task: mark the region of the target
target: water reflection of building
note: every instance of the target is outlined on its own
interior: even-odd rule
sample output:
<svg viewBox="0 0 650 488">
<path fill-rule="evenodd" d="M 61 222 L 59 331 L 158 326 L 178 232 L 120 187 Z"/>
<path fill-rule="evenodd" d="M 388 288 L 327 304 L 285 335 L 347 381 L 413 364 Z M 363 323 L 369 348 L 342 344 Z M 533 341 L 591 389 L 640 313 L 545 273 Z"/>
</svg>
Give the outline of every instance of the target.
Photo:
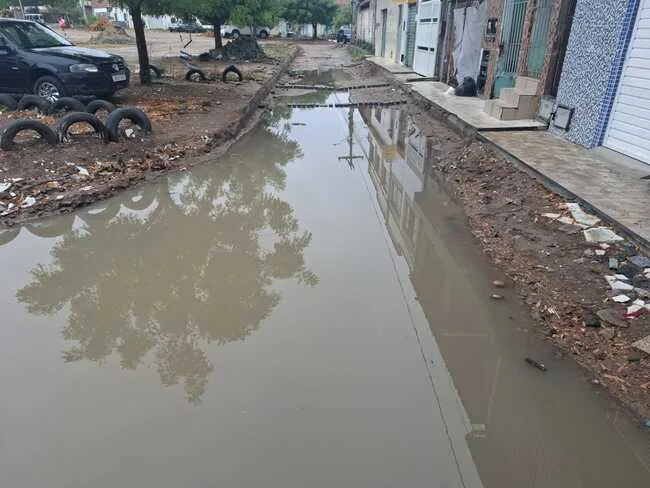
<svg viewBox="0 0 650 488">
<path fill-rule="evenodd" d="M 420 226 L 414 208 L 415 194 L 423 189 L 424 172 L 425 139 L 418 128 L 411 122 L 406 113 L 398 109 L 369 108 L 361 111 L 364 120 L 369 128 L 368 144 L 369 148 L 369 175 L 375 187 L 378 201 L 388 230 L 399 253 L 404 256 L 412 269 L 415 261 L 415 245 Z"/>
<path fill-rule="evenodd" d="M 404 257 L 408 265 L 410 279 L 458 389 L 473 426 L 473 437 L 482 437 L 491 416 L 500 360 L 497 353 L 490 345 L 490 331 L 485 326 L 487 313 L 481 299 L 472 288 L 473 279 L 467 277 L 467 263 L 463 262 L 463 245 L 452 232 L 455 228 L 464 229 L 464 218 L 454 205 L 448 205 L 448 198 L 435 181 L 426 177 L 426 155 L 427 139 L 403 110 L 374 108 L 360 111 L 368 127 L 368 172 L 376 191 L 376 197 L 391 239 L 398 253 Z"/>
</svg>

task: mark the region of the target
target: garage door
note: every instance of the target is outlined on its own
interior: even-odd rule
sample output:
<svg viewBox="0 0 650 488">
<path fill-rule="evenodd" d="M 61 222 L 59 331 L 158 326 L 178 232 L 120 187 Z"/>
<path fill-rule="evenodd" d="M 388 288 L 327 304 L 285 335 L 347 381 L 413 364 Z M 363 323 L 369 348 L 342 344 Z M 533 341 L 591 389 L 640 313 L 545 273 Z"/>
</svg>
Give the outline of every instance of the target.
<svg viewBox="0 0 650 488">
<path fill-rule="evenodd" d="M 432 77 L 435 70 L 436 52 L 438 40 L 440 12 L 441 8 L 439 0 L 418 0 L 418 9 L 415 48 L 414 63 L 413 70 L 417 73 L 425 76 Z"/>
<path fill-rule="evenodd" d="M 610 119 L 604 143 L 605 146 L 650 164 L 650 0 L 641 0 L 637 15 L 636 24 L 633 32 Z"/>
</svg>

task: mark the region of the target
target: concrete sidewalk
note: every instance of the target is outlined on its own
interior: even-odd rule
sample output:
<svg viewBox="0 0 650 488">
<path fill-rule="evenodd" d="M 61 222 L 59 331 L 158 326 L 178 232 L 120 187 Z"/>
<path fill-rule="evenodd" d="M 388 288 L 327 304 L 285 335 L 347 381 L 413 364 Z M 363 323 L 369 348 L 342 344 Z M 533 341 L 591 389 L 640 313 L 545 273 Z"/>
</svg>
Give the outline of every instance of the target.
<svg viewBox="0 0 650 488">
<path fill-rule="evenodd" d="M 513 159 L 522 167 L 532 173 L 553 191 L 558 191 L 581 202 L 588 208 L 613 224 L 621 232 L 650 253 L 650 180 L 640 179 L 650 174 L 650 166 L 604 148 L 590 149 L 571 143 L 544 130 L 521 130 L 546 128 L 545 124 L 535 120 L 523 121 L 503 121 L 494 119 L 483 112 L 484 99 L 449 96 L 444 94 L 448 87 L 444 83 L 425 81 L 406 81 L 418 76 L 414 73 L 405 73 L 405 67 L 376 58 L 368 58 L 369 62 L 382 69 L 384 75 L 418 98 L 422 99 L 432 106 L 433 111 L 445 115 L 448 121 L 464 129 L 473 131 L 483 140 Z"/>
</svg>

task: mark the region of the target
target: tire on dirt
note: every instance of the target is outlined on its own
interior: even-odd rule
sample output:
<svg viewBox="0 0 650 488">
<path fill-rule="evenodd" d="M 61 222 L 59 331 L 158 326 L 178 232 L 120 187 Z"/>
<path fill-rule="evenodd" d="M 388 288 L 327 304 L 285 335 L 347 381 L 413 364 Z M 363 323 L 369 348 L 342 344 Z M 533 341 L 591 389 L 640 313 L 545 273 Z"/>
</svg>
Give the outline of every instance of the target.
<svg viewBox="0 0 650 488">
<path fill-rule="evenodd" d="M 18 111 L 29 110 L 35 108 L 42 114 L 46 114 L 50 112 L 51 106 L 50 102 L 42 98 L 35 95 L 24 95 L 20 100 L 17 105 L 16 110 Z"/>
<path fill-rule="evenodd" d="M 157 67 L 153 65 L 149 64 L 147 68 L 155 77 L 156 78 L 161 78 L 162 74 L 160 69 Z"/>
<path fill-rule="evenodd" d="M 118 142 L 120 138 L 119 127 L 120 122 L 124 120 L 129 120 L 140 127 L 143 132 L 150 132 L 152 128 L 150 120 L 142 110 L 135 108 L 119 108 L 111 113 L 106 121 L 105 125 L 108 133 L 109 141 Z"/>
<path fill-rule="evenodd" d="M 14 148 L 14 137 L 20 132 L 26 130 L 35 130 L 41 137 L 41 139 L 51 145 L 55 145 L 57 142 L 57 137 L 54 131 L 44 124 L 35 120 L 18 120 L 6 126 L 0 137 L 0 149 L 6 150 L 10 150 Z"/>
<path fill-rule="evenodd" d="M 204 81 L 207 79 L 203 71 L 202 71 L 198 69 L 189 69 L 185 76 L 185 80 L 188 81 L 196 81 L 193 79 L 195 75 L 198 75 L 200 81 Z"/>
<path fill-rule="evenodd" d="M 238 77 L 238 81 L 243 81 L 243 76 L 241 72 L 238 68 L 233 65 L 229 65 L 224 71 L 222 75 L 222 80 L 224 83 L 229 81 L 228 80 L 227 75 L 230 73 L 235 73 Z"/>
<path fill-rule="evenodd" d="M 111 113 L 117 109 L 115 105 L 105 100 L 99 99 L 98 100 L 94 100 L 88 103 L 85 108 L 85 112 L 95 115 L 99 110 L 104 110 Z"/>
<path fill-rule="evenodd" d="M 53 102 L 51 106 L 50 113 L 65 112 L 85 112 L 85 107 L 83 103 L 76 99 L 71 97 L 62 97 Z"/>
<path fill-rule="evenodd" d="M 90 125 L 94 130 L 96 134 L 100 137 L 102 141 L 107 141 L 107 130 L 104 124 L 94 115 L 84 112 L 74 112 L 65 116 L 59 120 L 56 127 L 56 131 L 59 141 L 63 142 L 69 139 L 68 129 L 74 124 L 79 123 L 84 123 Z"/>
<path fill-rule="evenodd" d="M 16 109 L 17 105 L 17 101 L 16 100 L 12 95 L 6 94 L 0 94 L 0 106 L 3 106 L 12 111 Z"/>
</svg>

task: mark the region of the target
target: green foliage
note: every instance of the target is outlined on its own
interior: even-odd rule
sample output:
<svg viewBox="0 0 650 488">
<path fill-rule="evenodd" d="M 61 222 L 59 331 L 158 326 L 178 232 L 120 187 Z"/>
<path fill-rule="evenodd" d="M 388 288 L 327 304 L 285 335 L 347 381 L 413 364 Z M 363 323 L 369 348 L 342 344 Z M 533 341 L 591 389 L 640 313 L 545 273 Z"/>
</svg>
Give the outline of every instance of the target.
<svg viewBox="0 0 650 488">
<path fill-rule="evenodd" d="M 353 18 L 352 12 L 352 8 L 351 4 L 345 6 L 339 7 L 334 18 L 333 23 L 337 29 L 345 25 L 351 25 Z"/>
<path fill-rule="evenodd" d="M 338 7 L 333 0 L 288 0 L 285 3 L 282 15 L 285 20 L 300 24 L 316 24 L 331 25 Z"/>
<path fill-rule="evenodd" d="M 234 0 L 235 5 L 229 20 L 236 25 L 244 25 L 260 27 L 261 26 L 271 27 L 277 22 L 282 10 L 282 6 L 279 0 Z"/>
</svg>

